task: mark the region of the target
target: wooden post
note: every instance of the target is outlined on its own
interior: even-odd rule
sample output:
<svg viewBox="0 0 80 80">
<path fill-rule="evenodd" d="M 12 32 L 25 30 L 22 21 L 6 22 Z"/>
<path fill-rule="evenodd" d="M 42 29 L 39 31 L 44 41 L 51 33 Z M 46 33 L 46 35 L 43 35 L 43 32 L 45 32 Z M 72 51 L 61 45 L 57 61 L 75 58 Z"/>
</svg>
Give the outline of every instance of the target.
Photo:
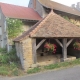
<svg viewBox="0 0 80 80">
<path fill-rule="evenodd" d="M 37 57 L 36 48 L 36 39 L 32 39 L 32 47 L 33 59 L 35 65 L 37 61 Z"/>
<path fill-rule="evenodd" d="M 67 58 L 67 45 L 66 47 L 67 42 L 67 38 L 63 38 L 65 39 L 62 39 L 63 47 L 62 49 L 63 57 L 64 62 Z"/>
</svg>

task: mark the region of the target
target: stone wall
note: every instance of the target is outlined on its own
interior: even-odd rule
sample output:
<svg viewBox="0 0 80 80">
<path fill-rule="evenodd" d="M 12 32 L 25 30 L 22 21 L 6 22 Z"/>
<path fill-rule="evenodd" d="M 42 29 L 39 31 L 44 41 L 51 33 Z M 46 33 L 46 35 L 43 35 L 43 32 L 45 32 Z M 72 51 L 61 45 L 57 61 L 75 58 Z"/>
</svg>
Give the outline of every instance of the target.
<svg viewBox="0 0 80 80">
<path fill-rule="evenodd" d="M 23 55 L 23 57 L 22 55 L 23 59 L 22 64 L 24 69 L 26 70 L 31 67 L 31 66 L 33 63 L 32 48 L 32 42 L 31 38 L 28 38 L 22 41 L 22 51 L 21 51 Z"/>
</svg>

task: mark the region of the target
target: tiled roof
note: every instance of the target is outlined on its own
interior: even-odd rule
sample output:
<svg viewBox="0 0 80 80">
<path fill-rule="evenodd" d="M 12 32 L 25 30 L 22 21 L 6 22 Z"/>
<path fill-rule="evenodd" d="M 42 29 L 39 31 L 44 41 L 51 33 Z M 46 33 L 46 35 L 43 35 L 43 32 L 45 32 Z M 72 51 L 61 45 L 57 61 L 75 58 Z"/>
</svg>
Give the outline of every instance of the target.
<svg viewBox="0 0 80 80">
<path fill-rule="evenodd" d="M 60 11 L 64 12 L 75 15 L 80 16 L 80 11 L 77 10 L 77 9 L 66 6 L 62 4 L 58 3 L 54 1 L 46 0 L 38 0 L 42 5 L 48 8 L 49 8 Z"/>
<path fill-rule="evenodd" d="M 40 20 L 41 18 L 39 14 L 31 8 L 24 7 L 20 6 L 13 5 L 5 3 L 0 3 L 0 6 L 4 15 L 7 17 L 12 18 L 24 19 L 31 20 Z"/>
<path fill-rule="evenodd" d="M 70 38 L 75 38 L 80 37 L 80 27 L 78 27 L 75 25 L 66 20 L 60 16 L 56 14 L 52 11 L 47 15 L 47 17 L 40 21 L 35 25 L 31 28 L 33 29 L 30 29 L 30 32 L 27 32 L 21 36 L 15 39 L 14 41 L 19 41 L 23 39 L 28 35 L 29 37 L 40 38 L 65 38 L 63 37 Z M 27 35 L 25 34 L 28 33 Z"/>
</svg>

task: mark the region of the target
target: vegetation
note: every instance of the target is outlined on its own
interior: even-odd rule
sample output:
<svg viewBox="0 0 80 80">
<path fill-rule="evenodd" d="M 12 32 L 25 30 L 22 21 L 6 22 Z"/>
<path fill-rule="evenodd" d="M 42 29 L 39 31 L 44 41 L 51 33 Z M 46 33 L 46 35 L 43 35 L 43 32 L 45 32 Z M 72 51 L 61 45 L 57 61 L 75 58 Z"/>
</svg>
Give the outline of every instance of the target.
<svg viewBox="0 0 80 80">
<path fill-rule="evenodd" d="M 27 71 L 28 74 L 40 72 L 41 70 L 42 69 L 37 67 L 32 69 L 31 69 Z"/>
<path fill-rule="evenodd" d="M 22 28 L 22 21 L 18 19 L 15 19 L 7 18 L 8 31 L 9 39 L 12 39 L 16 37 L 23 31 Z"/>
<path fill-rule="evenodd" d="M 19 60 L 16 55 L 15 49 L 11 50 L 8 54 L 6 50 L 7 49 L 1 49 L 0 47 L 0 75 L 7 76 L 19 76 L 25 74 L 30 74 L 39 72 L 47 70 L 50 70 L 64 68 L 69 67 L 77 65 L 80 65 L 80 59 L 77 59 L 73 61 L 65 62 L 58 63 L 54 64 L 51 64 L 46 66 L 38 67 L 31 69 L 27 70 L 27 73 L 22 70 L 21 67 Z"/>
<path fill-rule="evenodd" d="M 64 68 L 71 67 L 76 65 L 80 65 L 80 59 L 75 59 L 77 60 L 67 62 L 63 62 L 54 64 L 51 64 L 47 66 L 39 67 L 31 69 L 28 70 L 27 73 L 30 74 L 39 72 L 47 70 L 59 69 Z"/>
<path fill-rule="evenodd" d="M 21 67 L 19 60 L 16 55 L 15 49 L 12 49 L 8 54 L 6 50 L 7 49 L 1 49 L 0 47 L 0 75 L 7 76 L 5 75 L 12 76 L 17 76 L 23 73 L 23 70 L 22 72 L 20 65 Z"/>
<path fill-rule="evenodd" d="M 79 27 L 80 27 L 80 21 L 78 20 L 68 18 L 70 17 L 64 16 L 63 17 L 63 18 L 74 24 Z"/>
</svg>

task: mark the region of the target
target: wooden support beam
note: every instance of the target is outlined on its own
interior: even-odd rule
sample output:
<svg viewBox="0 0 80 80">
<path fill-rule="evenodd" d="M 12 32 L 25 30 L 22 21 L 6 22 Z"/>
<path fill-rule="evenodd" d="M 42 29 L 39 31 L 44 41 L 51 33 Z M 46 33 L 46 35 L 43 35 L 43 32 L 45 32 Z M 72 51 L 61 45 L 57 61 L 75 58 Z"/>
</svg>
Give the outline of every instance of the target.
<svg viewBox="0 0 80 80">
<path fill-rule="evenodd" d="M 46 39 L 44 39 L 40 41 L 36 47 L 36 50 L 44 43 Z"/>
<path fill-rule="evenodd" d="M 62 38 L 63 46 L 62 50 L 63 56 L 63 57 L 64 62 L 67 58 L 67 48 L 66 43 L 67 45 L 67 39 L 65 37 L 63 40 Z"/>
<path fill-rule="evenodd" d="M 74 39 L 72 39 L 68 41 L 66 46 L 68 47 L 73 40 Z"/>
<path fill-rule="evenodd" d="M 37 56 L 36 47 L 36 39 L 32 39 L 32 51 L 34 64 L 36 64 L 37 60 Z"/>
<path fill-rule="evenodd" d="M 58 44 L 62 47 L 63 47 L 62 43 L 57 39 L 55 39 Z"/>
</svg>

